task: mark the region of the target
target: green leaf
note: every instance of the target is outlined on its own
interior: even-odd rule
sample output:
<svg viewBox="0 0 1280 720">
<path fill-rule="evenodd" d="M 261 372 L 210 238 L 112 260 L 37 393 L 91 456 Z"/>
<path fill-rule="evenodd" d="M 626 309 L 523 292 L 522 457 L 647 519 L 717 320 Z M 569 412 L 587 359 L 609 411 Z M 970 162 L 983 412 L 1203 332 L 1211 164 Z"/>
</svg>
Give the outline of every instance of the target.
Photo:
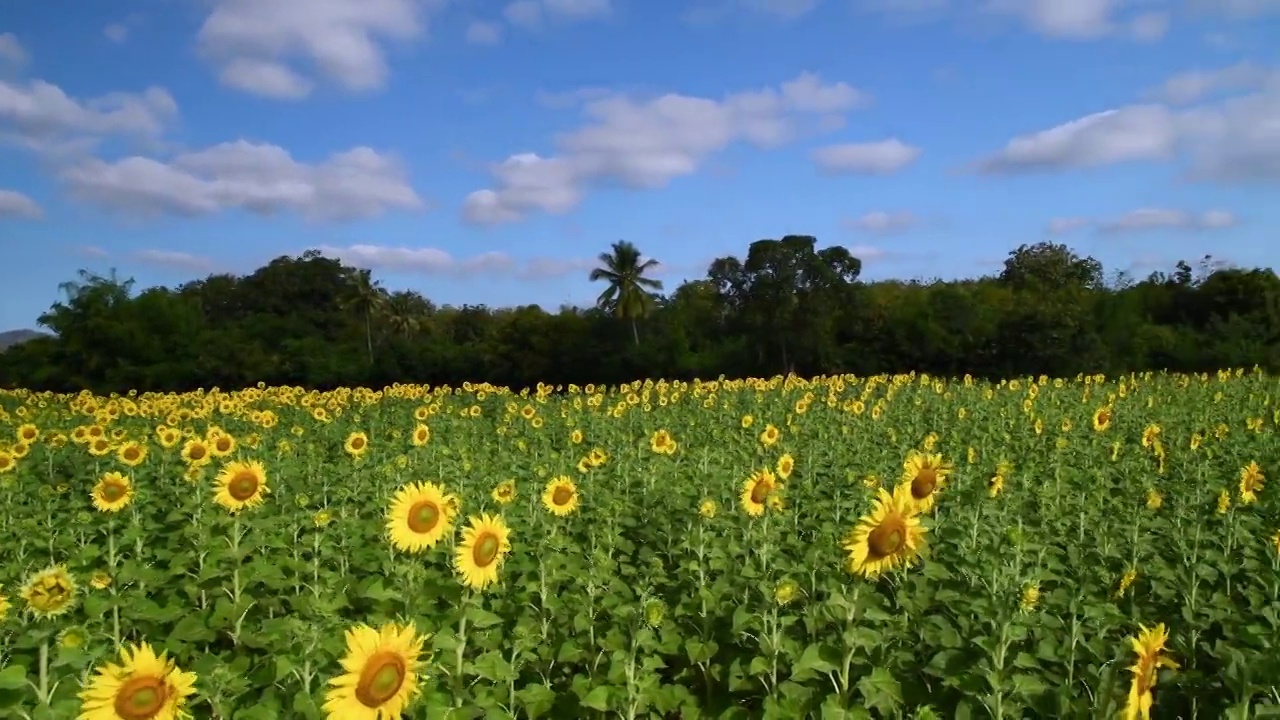
<svg viewBox="0 0 1280 720">
<path fill-rule="evenodd" d="M 22 665 L 12 664 L 0 669 L 0 690 L 13 690 L 25 688 L 28 683 L 28 670 Z"/>
<path fill-rule="evenodd" d="M 471 606 L 466 609 L 466 616 L 469 623 L 478 629 L 483 629 L 497 625 L 499 625 L 503 622 L 502 618 L 494 613 L 478 607 Z"/>
<path fill-rule="evenodd" d="M 580 705 L 584 707 L 596 710 L 600 712 L 606 712 L 609 707 L 609 686 L 597 686 L 590 691 L 585 697 L 580 700 Z"/>
<path fill-rule="evenodd" d="M 817 644 L 811 644 L 806 647 L 797 661 L 793 664 L 790 679 L 796 682 L 801 682 L 823 674 L 835 671 L 837 667 L 834 663 L 823 657 L 823 647 Z"/>
<path fill-rule="evenodd" d="M 888 670 L 878 667 L 858 681 L 857 685 L 864 698 L 867 706 L 878 710 L 885 715 L 889 715 L 902 704 L 903 700 L 901 686 Z"/>
<path fill-rule="evenodd" d="M 534 720 L 548 713 L 554 705 L 556 694 L 552 689 L 540 683 L 530 683 L 516 693 L 518 699 L 524 708 L 530 720 Z"/>
</svg>

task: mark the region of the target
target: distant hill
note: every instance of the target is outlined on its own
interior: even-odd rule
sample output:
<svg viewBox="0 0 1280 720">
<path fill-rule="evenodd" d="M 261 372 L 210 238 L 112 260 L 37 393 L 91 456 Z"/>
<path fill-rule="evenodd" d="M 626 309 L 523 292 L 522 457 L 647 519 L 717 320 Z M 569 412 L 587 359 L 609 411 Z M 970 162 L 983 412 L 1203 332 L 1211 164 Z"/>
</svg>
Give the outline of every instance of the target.
<svg viewBox="0 0 1280 720">
<path fill-rule="evenodd" d="M 40 337 L 49 337 L 49 334 L 27 329 L 21 329 L 1 332 L 0 333 L 0 352 L 12 346 Z"/>
</svg>

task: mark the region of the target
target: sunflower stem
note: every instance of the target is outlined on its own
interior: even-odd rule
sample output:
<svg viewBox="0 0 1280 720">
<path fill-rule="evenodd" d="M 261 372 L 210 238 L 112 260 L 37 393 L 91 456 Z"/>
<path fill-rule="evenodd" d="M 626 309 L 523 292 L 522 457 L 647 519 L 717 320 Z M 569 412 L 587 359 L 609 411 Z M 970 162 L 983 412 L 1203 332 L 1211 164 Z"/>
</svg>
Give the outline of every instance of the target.
<svg viewBox="0 0 1280 720">
<path fill-rule="evenodd" d="M 38 698 L 42 706 L 48 708 L 50 699 L 49 682 L 49 641 L 47 637 L 42 641 L 38 651 Z"/>
</svg>

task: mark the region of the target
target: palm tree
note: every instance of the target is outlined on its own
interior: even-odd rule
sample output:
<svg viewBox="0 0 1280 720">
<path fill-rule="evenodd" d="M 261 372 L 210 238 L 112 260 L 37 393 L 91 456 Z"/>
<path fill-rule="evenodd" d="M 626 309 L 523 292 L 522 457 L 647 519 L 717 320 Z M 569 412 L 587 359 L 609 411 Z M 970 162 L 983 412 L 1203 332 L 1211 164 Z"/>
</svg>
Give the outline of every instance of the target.
<svg viewBox="0 0 1280 720">
<path fill-rule="evenodd" d="M 371 269 L 357 269 L 352 276 L 347 295 L 343 301 L 344 308 L 362 315 L 365 321 L 367 347 L 370 364 L 374 361 L 372 342 L 372 317 L 383 307 L 386 300 L 386 292 L 379 281 L 372 280 Z"/>
<path fill-rule="evenodd" d="M 119 287 L 127 292 L 132 289 L 134 282 L 132 278 L 125 280 L 120 280 L 117 269 L 112 267 L 108 276 L 102 276 L 85 269 L 78 270 L 77 274 L 78 280 L 69 280 L 58 284 L 58 290 L 65 295 L 67 302 L 71 302 L 90 287 L 98 285 L 107 284 Z"/>
<path fill-rule="evenodd" d="M 423 316 L 422 310 L 423 300 L 408 292 L 402 291 L 391 294 L 387 301 L 387 322 L 393 332 L 407 338 L 418 332 L 421 328 Z"/>
<path fill-rule="evenodd" d="M 653 291 L 660 291 L 663 286 L 661 281 L 645 277 L 645 273 L 657 267 L 659 262 L 651 258 L 641 263 L 641 254 L 634 244 L 627 241 L 620 241 L 612 244 L 612 252 L 599 254 L 598 258 L 603 266 L 592 270 L 589 277 L 591 282 L 606 281 L 608 286 L 597 299 L 597 306 L 621 319 L 629 320 L 635 343 L 639 345 L 637 319 L 646 315 L 652 310 L 655 299 Z"/>
</svg>

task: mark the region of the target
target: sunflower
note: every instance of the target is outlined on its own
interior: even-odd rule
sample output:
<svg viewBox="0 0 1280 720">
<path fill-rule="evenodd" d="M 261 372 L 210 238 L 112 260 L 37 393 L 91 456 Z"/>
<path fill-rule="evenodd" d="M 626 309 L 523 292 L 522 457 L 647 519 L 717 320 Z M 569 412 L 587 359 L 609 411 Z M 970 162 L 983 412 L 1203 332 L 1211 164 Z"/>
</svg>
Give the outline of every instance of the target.
<svg viewBox="0 0 1280 720">
<path fill-rule="evenodd" d="M 899 565 L 913 562 L 923 544 L 923 536 L 927 530 L 921 526 L 916 510 L 917 504 L 912 497 L 909 484 L 896 487 L 893 494 L 880 487 L 873 509 L 863 516 L 844 541 L 843 548 L 848 552 L 848 570 L 871 579 Z"/>
<path fill-rule="evenodd" d="M 228 433 L 224 432 L 220 432 L 215 436 L 209 438 L 209 445 L 210 453 L 216 457 L 225 457 L 230 455 L 235 451 L 237 443 L 234 437 Z"/>
<path fill-rule="evenodd" d="M 1030 583 L 1024 586 L 1020 599 L 1019 605 L 1022 612 L 1031 612 L 1036 608 L 1041 596 L 1041 591 L 1038 583 Z"/>
<path fill-rule="evenodd" d="M 418 691 L 418 673 L 426 635 L 419 635 L 412 624 L 402 625 L 392 623 L 377 629 L 361 624 L 346 631 L 346 653 L 340 662 L 345 673 L 330 680 L 323 709 L 329 720 L 386 720 L 400 717 Z"/>
<path fill-rule="evenodd" d="M 441 486 L 429 482 L 405 484 L 394 496 L 388 510 L 385 525 L 391 544 L 399 551 L 415 553 L 435 547 L 452 528 L 453 513 L 450 506 L 449 497 Z"/>
<path fill-rule="evenodd" d="M 744 481 L 742 490 L 740 494 L 740 502 L 745 512 L 752 517 L 758 517 L 764 514 L 770 494 L 776 490 L 778 485 L 776 476 L 767 468 L 754 473 Z"/>
<path fill-rule="evenodd" d="M 411 442 L 414 447 L 421 447 L 426 445 L 429 441 L 431 437 L 430 429 L 427 425 L 419 423 L 414 428 L 411 438 Z"/>
<path fill-rule="evenodd" d="M 159 442 L 163 448 L 169 449 L 175 446 L 181 440 L 181 435 L 179 431 L 171 428 L 165 428 L 158 436 Z"/>
<path fill-rule="evenodd" d="M 512 502 L 516 496 L 516 487 L 513 480 L 505 480 L 498 484 L 491 492 L 491 496 L 494 501 L 502 505 Z"/>
<path fill-rule="evenodd" d="M 101 512 L 117 512 L 130 504 L 134 495 L 134 488 L 130 478 L 118 472 L 106 472 L 93 487 L 91 495 L 94 507 Z"/>
<path fill-rule="evenodd" d="M 775 444 L 780 437 L 780 432 L 777 427 L 771 424 L 766 424 L 766 426 L 759 436 L 759 440 L 765 447 L 769 447 Z"/>
<path fill-rule="evenodd" d="M 185 443 L 181 451 L 181 456 L 189 465 L 196 466 L 202 466 L 210 463 L 212 457 L 209 446 L 201 438 L 192 438 Z"/>
<path fill-rule="evenodd" d="M 573 481 L 567 476 L 558 476 L 548 482 L 542 495 L 542 502 L 545 508 L 554 514 L 561 517 L 568 516 L 577 510 L 579 506 L 579 498 L 578 489 Z"/>
<path fill-rule="evenodd" d="M 1094 411 L 1092 418 L 1092 423 L 1093 429 L 1097 432 L 1102 432 L 1108 429 L 1111 425 L 1113 414 L 1110 406 L 1103 406 Z"/>
<path fill-rule="evenodd" d="M 364 455 L 368 449 L 368 438 L 366 434 L 362 432 L 352 432 L 346 439 L 344 443 L 344 451 L 353 457 L 358 458 Z"/>
<path fill-rule="evenodd" d="M 146 447 L 134 441 L 130 441 L 121 445 L 116 452 L 117 459 L 124 464 L 131 467 L 135 467 L 141 464 L 146 459 L 147 453 Z"/>
<path fill-rule="evenodd" d="M 7 617 L 10 606 L 10 602 L 8 596 L 2 592 L 4 586 L 0 584 L 0 621 L 3 621 Z"/>
<path fill-rule="evenodd" d="M 717 513 L 718 507 L 716 501 L 709 499 L 704 499 L 699 506 L 699 515 L 705 519 L 713 519 Z"/>
<path fill-rule="evenodd" d="M 16 436 L 19 441 L 29 445 L 35 442 L 38 438 L 40 434 L 39 428 L 33 424 L 27 423 L 19 426 L 16 432 Z"/>
<path fill-rule="evenodd" d="M 12 471 L 16 466 L 16 461 L 9 452 L 0 451 L 0 473 L 4 473 Z"/>
<path fill-rule="evenodd" d="M 794 470 L 795 464 L 794 458 L 789 453 L 781 455 L 776 464 L 776 475 L 782 480 L 788 480 Z"/>
<path fill-rule="evenodd" d="M 243 462 L 236 461 L 226 464 L 215 478 L 215 501 L 232 513 L 236 513 L 246 508 L 254 507 L 263 503 L 265 495 L 270 492 L 264 467 L 260 462 L 254 461 Z"/>
<path fill-rule="evenodd" d="M 1152 691 L 1156 683 L 1158 669 L 1165 668 L 1176 671 L 1179 667 L 1177 663 L 1163 654 L 1168 637 L 1165 625 L 1161 623 L 1152 628 L 1141 626 L 1138 636 L 1129 638 L 1132 649 L 1136 656 L 1134 663 L 1129 668 L 1133 676 L 1126 704 L 1122 713 L 1125 720 L 1149 720 L 1154 699 Z"/>
<path fill-rule="evenodd" d="M 94 572 L 91 576 L 89 585 L 94 589 L 101 590 L 111 587 L 113 580 L 111 575 L 104 571 L 99 570 Z"/>
<path fill-rule="evenodd" d="M 157 656 L 151 645 L 145 643 L 122 647 L 120 651 L 121 664 L 108 663 L 97 669 L 97 674 L 80 693 L 82 704 L 79 720 L 173 720 L 190 716 L 184 709 L 189 697 L 195 693 L 196 673 L 183 671 L 163 652 Z"/>
<path fill-rule="evenodd" d="M 33 615 L 41 619 L 54 618 L 67 612 L 74 604 L 77 587 L 73 577 L 69 573 L 64 565 L 57 565 L 41 571 L 30 577 L 19 593 Z"/>
<path fill-rule="evenodd" d="M 678 445 L 670 433 L 670 432 L 664 429 L 660 429 L 653 434 L 650 440 L 650 446 L 653 453 L 672 455 L 676 450 Z"/>
<path fill-rule="evenodd" d="M 88 447 L 90 454 L 96 457 L 101 457 L 106 455 L 111 451 L 112 447 L 111 442 L 107 439 L 103 437 L 98 437 L 89 442 Z"/>
<path fill-rule="evenodd" d="M 777 583 L 774 590 L 774 599 L 777 604 L 781 606 L 787 605 L 796 599 L 800 592 L 799 586 L 793 579 L 784 579 Z"/>
<path fill-rule="evenodd" d="M 1248 504 L 1257 501 L 1257 493 L 1263 489 L 1266 478 L 1257 462 L 1252 461 L 1240 471 L 1239 491 L 1241 504 Z"/>
<path fill-rule="evenodd" d="M 484 514 L 478 517 L 471 517 L 467 528 L 462 530 L 462 541 L 455 550 L 455 569 L 466 586 L 476 590 L 481 590 L 498 581 L 498 571 L 511 549 L 510 530 L 501 517 Z"/>
<path fill-rule="evenodd" d="M 945 486 L 948 477 L 954 468 L 950 463 L 946 462 L 940 454 L 925 453 L 912 449 L 903 463 L 902 483 L 909 488 L 909 495 L 919 512 L 927 512 L 935 505 L 937 492 Z"/>
</svg>

